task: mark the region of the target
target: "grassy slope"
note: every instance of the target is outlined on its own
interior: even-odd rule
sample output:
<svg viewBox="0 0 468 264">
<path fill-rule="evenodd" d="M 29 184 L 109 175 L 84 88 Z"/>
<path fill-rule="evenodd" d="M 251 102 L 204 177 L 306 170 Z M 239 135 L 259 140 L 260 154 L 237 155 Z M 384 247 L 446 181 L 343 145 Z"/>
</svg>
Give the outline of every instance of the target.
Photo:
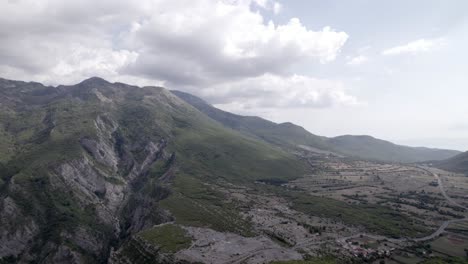
<svg viewBox="0 0 468 264">
<path fill-rule="evenodd" d="M 236 204 L 226 201 L 224 195 L 213 188 L 204 184 L 199 180 L 195 178 L 181 174 L 176 175 L 174 187 L 175 192 L 168 198 L 162 201 L 161 204 L 164 208 L 169 209 L 176 218 L 177 223 L 185 225 L 203 227 L 209 227 L 215 230 L 222 231 L 227 231 L 248 236 L 254 235 L 250 223 L 240 217 Z"/>
<path fill-rule="evenodd" d="M 254 116 L 242 116 L 223 111 L 210 105 L 198 97 L 179 91 L 171 91 L 176 95 L 193 106 L 213 119 L 216 120 L 225 126 L 257 139 L 261 139 L 267 142 L 283 147 L 293 148 L 299 145 L 307 145 L 326 150 L 330 150 L 330 146 L 326 143 L 326 138 L 314 135 L 310 133 L 303 128 L 290 123 L 279 124 Z"/>
<path fill-rule="evenodd" d="M 343 136 L 332 138 L 321 137 L 310 133 L 301 127 L 290 123 L 286 123 L 278 124 L 258 117 L 248 116 L 242 116 L 223 111 L 212 106 L 201 99 L 192 95 L 178 91 L 172 91 L 172 92 L 210 117 L 226 126 L 252 137 L 263 140 L 278 146 L 289 148 L 295 148 L 299 145 L 304 145 L 328 151 L 337 152 L 353 157 L 376 160 L 396 162 L 413 162 L 429 160 L 439 160 L 451 157 L 460 152 L 449 150 L 443 150 L 424 148 L 416 148 L 397 145 L 392 143 L 367 136 Z"/>
</svg>

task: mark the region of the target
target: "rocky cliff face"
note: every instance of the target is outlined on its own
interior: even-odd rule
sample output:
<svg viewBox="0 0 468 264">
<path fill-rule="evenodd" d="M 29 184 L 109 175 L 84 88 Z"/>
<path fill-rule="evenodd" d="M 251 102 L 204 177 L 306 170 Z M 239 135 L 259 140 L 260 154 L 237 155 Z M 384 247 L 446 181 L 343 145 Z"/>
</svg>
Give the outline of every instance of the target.
<svg viewBox="0 0 468 264">
<path fill-rule="evenodd" d="M 110 84 L 100 79 L 91 79 L 74 87 L 45 87 L 41 85 L 3 80 L 0 83 L 2 116 L 1 123 L 2 131 L 15 141 L 12 155 L 2 159 L 0 211 L 0 258 L 5 262 L 25 263 L 31 261 L 43 263 L 75 263 L 106 262 L 112 247 L 118 247 L 120 243 L 142 229 L 171 219 L 167 212 L 153 208 L 155 204 L 171 193 L 166 187 L 158 186 L 155 195 L 149 196 L 141 190 L 150 179 L 150 169 L 156 162 L 165 163 L 174 158 L 166 151 L 167 141 L 161 136 L 138 135 L 128 127 L 134 117 L 128 116 L 125 107 L 136 107 L 131 102 L 124 106 L 125 96 L 133 96 L 142 92 L 157 97 L 162 90 L 155 88 L 156 92 L 128 86 Z M 144 95 L 138 99 L 144 100 Z"/>
</svg>

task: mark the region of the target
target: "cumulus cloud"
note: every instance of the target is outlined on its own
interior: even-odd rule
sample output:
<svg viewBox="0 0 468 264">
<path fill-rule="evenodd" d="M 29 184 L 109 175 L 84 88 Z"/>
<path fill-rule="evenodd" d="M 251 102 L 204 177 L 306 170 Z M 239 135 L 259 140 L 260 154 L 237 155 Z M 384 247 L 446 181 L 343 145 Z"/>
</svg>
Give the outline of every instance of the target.
<svg viewBox="0 0 468 264">
<path fill-rule="evenodd" d="M 427 52 L 437 49 L 444 45 L 446 41 L 443 39 L 420 39 L 408 43 L 404 45 L 398 46 L 384 50 L 382 53 L 384 55 L 390 55 L 411 54 L 415 54 Z"/>
<path fill-rule="evenodd" d="M 341 82 L 329 80 L 313 78 L 301 75 L 280 76 L 269 74 L 265 74 L 260 76 L 244 79 L 240 81 L 227 84 L 216 85 L 208 89 L 204 89 L 202 93 L 203 97 L 208 99 L 215 104 L 226 109 L 235 109 L 282 108 L 291 108 L 312 107 L 316 108 L 327 107 L 337 105 L 354 105 L 358 104 L 357 98 L 348 94 Z"/>
<path fill-rule="evenodd" d="M 309 30 L 296 18 L 292 18 L 288 23 L 281 25 L 276 25 L 271 21 L 265 22 L 260 13 L 251 11 L 249 4 L 234 4 L 221 1 L 215 4 L 211 1 L 189 1 L 184 5 L 192 8 L 181 8 L 177 5 L 164 5 L 158 10 L 158 14 L 134 25 L 133 29 L 125 35 L 127 47 L 132 50 L 137 50 L 141 55 L 134 65 L 128 70 L 135 74 L 142 74 L 147 77 L 162 78 L 175 85 L 181 84 L 206 85 L 233 79 L 257 76 L 267 73 L 284 73 L 292 65 L 306 59 L 316 59 L 322 63 L 326 63 L 335 59 L 348 37 L 347 33 L 335 31 L 327 27 L 317 31 Z"/>
<path fill-rule="evenodd" d="M 65 2 L 56 0 L 43 1 L 25 0 L 17 0 L 15 1 L 1 1 L 0 6 L 0 64 L 0 75 L 5 78 L 41 81 L 49 84 L 68 83 L 73 83 L 90 76 L 99 75 L 106 78 L 112 79 L 120 74 L 120 69 L 135 61 L 138 53 L 116 46 L 114 32 L 116 28 L 124 27 L 127 20 L 141 11 L 126 1 L 116 0 L 105 0 L 94 2 L 89 0 Z"/>
<path fill-rule="evenodd" d="M 262 13 L 255 10 L 259 8 L 276 15 L 283 8 L 279 2 L 270 0 L 181 0 L 177 1 L 163 0 L 99 0 L 64 1 L 60 0 L 16 0 L 0 2 L 0 76 L 8 78 L 42 81 L 50 84 L 73 83 L 87 77 L 97 75 L 113 81 L 131 81 L 137 84 L 163 84 L 171 88 L 197 88 L 196 93 L 209 94 L 214 101 L 217 97 L 214 92 L 233 95 L 237 93 L 247 95 L 245 85 L 255 85 L 266 91 L 270 81 L 276 89 L 267 92 L 283 98 L 281 102 L 270 96 L 271 104 L 262 99 L 252 98 L 251 103 L 257 101 L 259 105 L 291 106 L 295 104 L 312 106 L 327 105 L 327 102 L 348 100 L 345 94 L 330 86 L 330 90 L 304 87 L 320 86 L 314 78 L 296 76 L 286 77 L 293 65 L 306 60 L 328 63 L 336 58 L 348 38 L 347 33 L 326 27 L 321 29 L 311 29 L 304 26 L 298 18 L 292 18 L 282 25 L 264 19 Z M 259 96 L 258 89 L 252 88 L 252 96 Z M 287 93 L 285 98 L 281 93 Z"/>
<path fill-rule="evenodd" d="M 347 65 L 360 65 L 368 61 L 369 60 L 368 57 L 361 55 L 354 57 L 349 57 L 347 63 Z"/>
</svg>

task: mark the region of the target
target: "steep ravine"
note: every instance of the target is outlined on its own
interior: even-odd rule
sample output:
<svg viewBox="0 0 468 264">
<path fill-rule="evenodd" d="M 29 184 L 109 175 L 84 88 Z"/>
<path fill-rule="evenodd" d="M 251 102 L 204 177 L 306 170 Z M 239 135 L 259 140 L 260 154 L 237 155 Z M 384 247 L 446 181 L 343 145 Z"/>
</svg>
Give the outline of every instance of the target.
<svg viewBox="0 0 468 264">
<path fill-rule="evenodd" d="M 167 170 L 171 169 L 175 160 L 175 155 L 164 152 L 168 143 L 163 139 L 156 143 L 151 141 L 141 144 L 142 148 L 128 145 L 124 138 L 120 136 L 118 124 L 108 116 L 98 116 L 94 122 L 97 133 L 94 139 L 84 137 L 79 140 L 81 151 L 78 157 L 66 162 L 49 167 L 49 171 L 38 171 L 42 176 L 32 179 L 27 189 L 17 174 L 1 188 L 7 189 L 2 196 L 0 207 L 0 250 L 4 262 L 25 263 L 31 261 L 42 263 L 106 263 L 112 250 L 117 248 L 134 234 L 153 225 L 172 220 L 169 214 L 158 207 L 158 201 L 168 196 L 170 192 L 169 188 L 149 183 L 155 175 L 151 175 L 150 168 L 155 162 L 168 163 Z M 139 161 L 131 151 L 132 147 L 137 149 L 141 156 Z M 63 211 L 57 211 L 54 204 L 63 207 Z M 142 190 L 149 186 L 153 186 L 153 190 Z M 54 122 L 48 114 L 48 123 Z M 54 127 L 48 127 L 49 132 Z M 24 193 L 26 189 L 32 191 Z"/>
</svg>

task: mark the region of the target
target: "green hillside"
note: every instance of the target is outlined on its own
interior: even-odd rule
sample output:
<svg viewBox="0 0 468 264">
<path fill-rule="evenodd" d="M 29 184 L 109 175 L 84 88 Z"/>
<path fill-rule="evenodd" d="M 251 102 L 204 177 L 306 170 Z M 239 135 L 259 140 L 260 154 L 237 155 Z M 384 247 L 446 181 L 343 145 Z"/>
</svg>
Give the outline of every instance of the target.
<svg viewBox="0 0 468 264">
<path fill-rule="evenodd" d="M 278 124 L 258 117 L 248 116 L 242 116 L 223 111 L 214 107 L 197 97 L 180 91 L 171 91 L 176 95 L 213 119 L 226 126 L 252 137 L 257 138 L 284 148 L 294 149 L 305 146 L 333 153 L 343 154 L 350 157 L 383 161 L 410 163 L 429 160 L 443 160 L 454 156 L 460 153 L 459 151 L 436 149 L 409 147 L 394 144 L 390 142 L 378 139 L 368 136 L 355 136 L 349 135 L 330 138 L 314 135 L 301 127 L 291 123 L 284 123 Z"/>
<path fill-rule="evenodd" d="M 283 147 L 290 148 L 295 148 L 299 145 L 311 146 L 328 151 L 330 147 L 326 141 L 327 138 L 311 134 L 302 127 L 289 123 L 278 124 L 255 116 L 242 116 L 223 111 L 212 106 L 201 99 L 190 94 L 178 91 L 171 91 L 176 95 L 213 119 L 219 122 L 225 126 L 249 136 Z"/>
</svg>

